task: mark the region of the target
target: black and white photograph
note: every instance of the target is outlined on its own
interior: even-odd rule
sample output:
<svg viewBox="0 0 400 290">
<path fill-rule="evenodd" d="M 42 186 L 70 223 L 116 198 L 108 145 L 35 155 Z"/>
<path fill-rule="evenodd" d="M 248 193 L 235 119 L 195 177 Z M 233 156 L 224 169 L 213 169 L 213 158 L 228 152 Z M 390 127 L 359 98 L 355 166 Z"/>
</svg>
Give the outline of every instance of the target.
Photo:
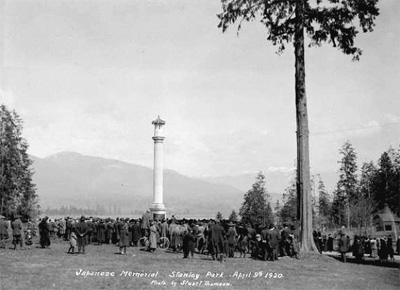
<svg viewBox="0 0 400 290">
<path fill-rule="evenodd" d="M 383 290 L 400 289 L 400 0 L 0 0 L 0 290 L 39 289 L 76 290 L 121 289 L 218 289 L 244 290 L 286 289 L 341 289 Z"/>
</svg>

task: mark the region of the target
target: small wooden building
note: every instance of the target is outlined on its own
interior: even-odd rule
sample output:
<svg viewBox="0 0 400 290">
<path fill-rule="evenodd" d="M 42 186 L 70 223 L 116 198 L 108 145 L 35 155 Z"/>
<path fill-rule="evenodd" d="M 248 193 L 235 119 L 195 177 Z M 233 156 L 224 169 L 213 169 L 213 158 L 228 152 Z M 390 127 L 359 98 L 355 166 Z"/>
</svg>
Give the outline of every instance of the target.
<svg viewBox="0 0 400 290">
<path fill-rule="evenodd" d="M 390 213 L 383 213 L 381 214 L 376 214 L 373 219 L 373 223 L 377 231 L 390 232 L 395 232 L 399 231 L 400 227 L 400 218 Z"/>
</svg>

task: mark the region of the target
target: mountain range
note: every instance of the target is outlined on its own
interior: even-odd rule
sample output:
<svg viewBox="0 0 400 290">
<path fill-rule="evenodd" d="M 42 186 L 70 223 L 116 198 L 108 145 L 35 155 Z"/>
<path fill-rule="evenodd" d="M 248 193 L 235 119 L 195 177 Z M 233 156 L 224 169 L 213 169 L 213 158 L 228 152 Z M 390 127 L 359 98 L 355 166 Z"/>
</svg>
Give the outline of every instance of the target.
<svg viewBox="0 0 400 290">
<path fill-rule="evenodd" d="M 111 214 L 139 215 L 149 208 L 152 201 L 153 187 L 153 170 L 146 167 L 116 160 L 83 155 L 78 153 L 68 152 L 62 152 L 45 158 L 39 158 L 32 155 L 34 173 L 33 178 L 42 209 L 54 209 L 71 206 L 90 209 L 102 209 Z M 227 176 L 200 178 L 195 178 L 184 176 L 173 170 L 164 169 L 164 200 L 169 214 L 198 217 L 213 217 L 219 210 L 226 218 L 234 209 L 237 213 L 243 201 L 243 196 L 251 187 L 255 180 L 257 173 L 249 173 L 237 176 Z M 266 172 L 266 177 L 268 191 L 273 202 L 281 197 L 283 192 L 282 188 L 287 187 L 293 177 L 293 173 L 287 172 Z"/>
</svg>

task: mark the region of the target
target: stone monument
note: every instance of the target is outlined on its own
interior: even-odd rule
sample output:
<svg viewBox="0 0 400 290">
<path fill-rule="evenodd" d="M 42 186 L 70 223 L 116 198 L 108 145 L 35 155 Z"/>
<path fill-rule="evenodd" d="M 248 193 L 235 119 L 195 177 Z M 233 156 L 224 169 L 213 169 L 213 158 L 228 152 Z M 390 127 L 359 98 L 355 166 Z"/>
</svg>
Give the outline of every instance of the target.
<svg viewBox="0 0 400 290">
<path fill-rule="evenodd" d="M 166 137 L 161 136 L 161 130 L 166 122 L 159 117 L 151 123 L 155 126 L 154 132 L 154 136 L 152 138 L 154 141 L 154 156 L 153 179 L 153 202 L 150 208 L 152 218 L 160 220 L 164 218 L 166 214 L 166 210 L 165 206 L 163 202 L 163 141 Z"/>
</svg>

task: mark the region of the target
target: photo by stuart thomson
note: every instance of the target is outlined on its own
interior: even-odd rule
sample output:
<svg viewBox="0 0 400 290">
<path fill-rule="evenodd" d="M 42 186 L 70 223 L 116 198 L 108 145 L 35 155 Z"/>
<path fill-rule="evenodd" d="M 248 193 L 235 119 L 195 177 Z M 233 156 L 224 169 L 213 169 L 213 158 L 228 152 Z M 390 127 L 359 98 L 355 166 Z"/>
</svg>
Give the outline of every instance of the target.
<svg viewBox="0 0 400 290">
<path fill-rule="evenodd" d="M 79 290 L 214 289 L 247 290 L 336 289 L 388 290 L 400 288 L 400 1 L 393 0 L 0 0 L 0 290 L 38 289 Z"/>
</svg>

